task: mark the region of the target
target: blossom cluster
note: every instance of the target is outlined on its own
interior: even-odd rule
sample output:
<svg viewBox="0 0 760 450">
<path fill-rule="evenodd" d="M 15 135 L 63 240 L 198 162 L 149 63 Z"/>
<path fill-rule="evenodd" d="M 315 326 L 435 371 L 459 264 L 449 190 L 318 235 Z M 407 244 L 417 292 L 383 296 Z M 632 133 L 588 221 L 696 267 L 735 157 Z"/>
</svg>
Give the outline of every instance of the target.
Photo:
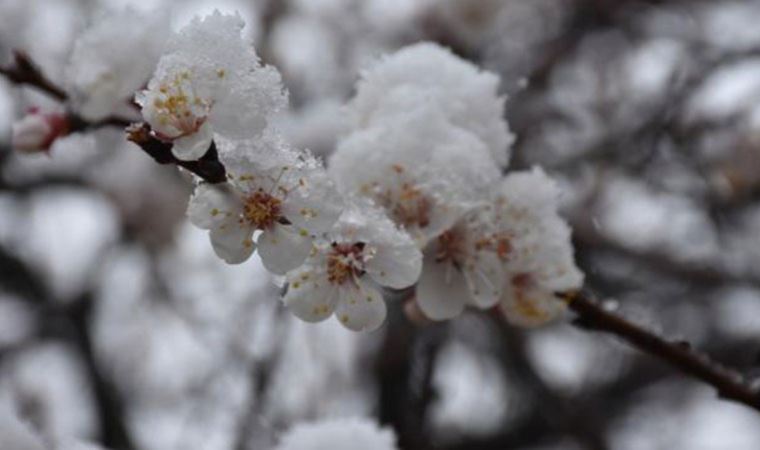
<svg viewBox="0 0 760 450">
<path fill-rule="evenodd" d="M 354 96 L 344 108 L 344 131 L 326 165 L 307 150 L 294 148 L 277 129 L 276 116 L 287 107 L 288 97 L 277 68 L 263 64 L 252 45 L 242 35 L 244 23 L 239 15 L 214 14 L 194 20 L 177 32 L 168 32 L 164 16 L 142 21 L 136 12 L 102 22 L 84 34 L 76 44 L 69 71 L 71 96 L 84 118 L 102 119 L 124 107 L 123 95 L 131 91 L 153 138 L 168 146 L 177 161 L 195 161 L 214 151 L 226 171 L 226 182 L 212 183 L 198 179 L 187 209 L 191 223 L 208 231 L 214 252 L 230 265 L 244 262 L 256 251 L 266 269 L 286 281 L 283 302 L 292 313 L 305 321 L 318 322 L 334 315 L 348 329 L 367 332 L 380 327 L 387 315 L 383 292 L 402 291 L 428 319 L 443 320 L 457 317 L 466 307 L 500 310 L 511 323 L 532 327 L 557 317 L 564 307 L 554 294 L 580 288 L 584 277 L 574 263 L 569 227 L 558 214 L 559 189 L 541 169 L 505 174 L 514 138 L 503 117 L 505 98 L 498 94 L 499 78 L 458 57 L 435 43 L 418 43 L 381 58 L 363 72 Z M 102 42 L 112 21 L 127 21 L 144 32 L 123 35 L 120 44 L 127 55 L 146 47 L 141 63 L 130 66 L 106 51 Z M 47 142 L 54 128 L 49 118 L 40 116 L 35 124 Z M 31 124 L 16 134 L 27 140 Z"/>
</svg>

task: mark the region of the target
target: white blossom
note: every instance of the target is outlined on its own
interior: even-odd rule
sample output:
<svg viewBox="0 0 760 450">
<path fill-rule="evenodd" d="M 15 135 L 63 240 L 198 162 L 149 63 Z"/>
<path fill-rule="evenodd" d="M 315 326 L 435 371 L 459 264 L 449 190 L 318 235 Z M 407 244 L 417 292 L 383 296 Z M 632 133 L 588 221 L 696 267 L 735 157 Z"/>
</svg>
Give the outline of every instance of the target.
<svg viewBox="0 0 760 450">
<path fill-rule="evenodd" d="M 322 321 L 334 313 L 343 325 L 354 331 L 372 331 L 382 324 L 386 315 L 386 306 L 376 285 L 397 289 L 409 287 L 417 281 L 422 267 L 422 256 L 411 237 L 397 228 L 382 212 L 371 206 L 357 202 L 346 208 L 341 217 L 324 239 L 315 242 L 315 246 L 303 266 L 287 274 L 288 288 L 283 300 L 294 315 L 308 322 Z"/>
<path fill-rule="evenodd" d="M 501 230 L 510 238 L 509 257 L 507 261 L 508 277 L 505 281 L 500 308 L 510 322 L 523 326 L 536 326 L 558 317 L 564 310 L 564 304 L 556 298 L 555 294 L 579 289 L 583 282 L 583 274 L 575 265 L 569 227 L 557 212 L 559 193 L 556 183 L 539 168 L 529 171 L 513 173 L 506 177 L 500 187 L 495 205 Z"/>
<path fill-rule="evenodd" d="M 574 263 L 569 227 L 557 212 L 558 190 L 554 182 L 539 168 L 529 172 L 517 172 L 509 175 L 499 184 L 493 197 L 489 202 L 475 208 L 425 248 L 424 268 L 416 290 L 416 301 L 425 315 L 434 320 L 450 319 L 459 315 L 467 304 L 483 309 L 498 305 L 511 322 L 525 326 L 539 325 L 556 317 L 562 312 L 564 305 L 556 298 L 555 293 L 577 289 L 582 285 L 583 276 Z"/>
<path fill-rule="evenodd" d="M 505 264 L 510 248 L 509 240 L 495 228 L 490 216 L 491 206 L 487 205 L 476 208 L 429 244 L 425 251 L 424 267 L 416 291 L 416 301 L 425 315 L 434 320 L 450 319 L 459 315 L 467 304 L 483 309 L 495 306 L 501 297 L 503 281 L 505 277 Z"/>
<path fill-rule="evenodd" d="M 97 17 L 92 25 L 80 35 L 76 41 L 66 72 L 67 84 L 78 113 L 83 117 L 90 120 L 99 120 L 124 110 L 132 99 L 134 92 L 146 85 L 165 47 L 171 32 L 167 14 L 158 12 L 142 13 L 129 9 Z"/>
<path fill-rule="evenodd" d="M 498 182 L 500 174 L 484 144 L 473 134 L 463 129 L 450 126 L 440 112 L 425 105 L 420 105 L 372 127 L 355 131 L 344 138 L 330 160 L 330 173 L 343 191 L 367 197 L 383 208 L 392 220 L 411 234 L 421 248 L 451 226 L 466 211 L 486 196 L 491 185 Z"/>
<path fill-rule="evenodd" d="M 14 149 L 27 153 L 33 153 L 47 151 L 56 139 L 68 133 L 69 123 L 67 118 L 64 114 L 58 113 L 43 113 L 36 109 L 32 109 L 26 116 L 12 124 L 12 134 L 11 141 Z"/>
<path fill-rule="evenodd" d="M 242 263 L 257 248 L 263 263 L 273 273 L 284 274 L 302 263 L 312 249 L 312 237 L 328 230 L 339 217 L 341 210 L 341 198 L 317 161 L 308 153 L 301 154 L 283 146 L 276 136 L 268 135 L 267 139 L 255 142 L 221 143 L 220 150 L 230 177 L 230 183 L 220 186 L 203 183 L 198 185 L 188 207 L 188 217 L 197 226 L 210 231 L 211 242 L 217 255 L 230 264 Z M 269 152 L 256 150 L 256 146 L 267 146 L 266 141 L 270 143 Z M 253 233 L 258 230 L 262 231 L 254 244 Z M 244 156 L 235 158 L 231 155 L 255 155 L 255 159 Z"/>
<path fill-rule="evenodd" d="M 217 11 L 203 19 L 195 19 L 170 40 L 168 52 L 161 57 L 157 69 L 146 90 L 137 95 L 137 101 L 142 107 L 143 118 L 149 123 L 159 138 L 173 143 L 173 153 L 178 159 L 189 160 L 198 159 L 206 152 L 216 133 L 231 139 L 250 139 L 258 136 L 266 127 L 272 114 L 285 106 L 287 98 L 282 88 L 280 74 L 275 68 L 262 65 L 251 44 L 242 39 L 241 33 L 244 23 L 239 15 L 223 15 Z"/>
<path fill-rule="evenodd" d="M 452 126 L 466 130 L 476 135 L 491 153 L 496 164 L 502 167 L 508 164 L 510 147 L 514 139 L 504 119 L 504 98 L 498 95 L 499 78 L 495 74 L 482 71 L 472 64 L 454 55 L 451 51 L 433 43 L 418 43 L 404 48 L 384 58 L 362 73 L 362 79 L 357 86 L 357 94 L 348 106 L 349 117 L 356 129 L 371 127 L 403 112 L 421 105 L 440 111 Z"/>
<path fill-rule="evenodd" d="M 317 422 L 297 424 L 282 435 L 280 441 L 274 450 L 397 450 L 395 433 L 390 429 L 380 428 L 375 422 L 362 418 L 336 418 L 334 419 L 325 419 Z"/>
</svg>

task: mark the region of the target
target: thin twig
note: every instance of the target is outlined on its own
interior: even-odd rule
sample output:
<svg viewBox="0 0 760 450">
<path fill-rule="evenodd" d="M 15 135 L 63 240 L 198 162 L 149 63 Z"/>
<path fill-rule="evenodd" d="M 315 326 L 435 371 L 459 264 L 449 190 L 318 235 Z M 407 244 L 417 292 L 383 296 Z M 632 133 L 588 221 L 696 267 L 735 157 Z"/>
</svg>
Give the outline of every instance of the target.
<svg viewBox="0 0 760 450">
<path fill-rule="evenodd" d="M 128 136 L 128 140 L 136 144 L 159 164 L 173 164 L 182 167 L 198 176 L 209 183 L 224 183 L 227 179 L 227 175 L 225 167 L 219 160 L 215 144 L 212 142 L 208 150 L 199 160 L 191 161 L 184 161 L 175 157 L 171 151 L 172 147 L 170 143 L 163 142 L 154 136 L 149 125 L 142 123 L 137 123 L 130 126 L 127 130 Z"/>
<path fill-rule="evenodd" d="M 14 60 L 13 64 L 7 67 L 0 66 L 0 73 L 16 84 L 23 84 L 35 87 L 62 102 L 68 99 L 67 93 L 46 77 L 39 68 L 25 52 L 17 50 L 13 52 Z"/>
<path fill-rule="evenodd" d="M 742 374 L 715 361 L 706 355 L 696 351 L 685 341 L 670 341 L 605 309 L 587 293 L 574 293 L 560 296 L 569 303 L 569 307 L 579 316 L 576 324 L 584 328 L 613 334 L 640 350 L 657 357 L 677 368 L 682 372 L 705 382 L 714 387 L 722 398 L 729 399 L 760 411 L 760 390 L 752 386 Z"/>
</svg>

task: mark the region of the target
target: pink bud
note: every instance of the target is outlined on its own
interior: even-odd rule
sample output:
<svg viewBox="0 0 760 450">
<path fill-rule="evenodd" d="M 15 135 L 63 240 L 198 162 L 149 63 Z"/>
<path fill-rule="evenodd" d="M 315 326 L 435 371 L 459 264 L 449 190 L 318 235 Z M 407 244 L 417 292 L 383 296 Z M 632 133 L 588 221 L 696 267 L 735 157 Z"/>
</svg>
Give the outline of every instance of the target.
<svg viewBox="0 0 760 450">
<path fill-rule="evenodd" d="M 28 114 L 20 120 L 15 122 L 12 126 L 12 145 L 16 150 L 28 153 L 33 153 L 47 151 L 56 139 L 68 134 L 68 121 L 66 115 L 59 113 L 40 113 L 36 108 L 31 110 Z"/>
</svg>

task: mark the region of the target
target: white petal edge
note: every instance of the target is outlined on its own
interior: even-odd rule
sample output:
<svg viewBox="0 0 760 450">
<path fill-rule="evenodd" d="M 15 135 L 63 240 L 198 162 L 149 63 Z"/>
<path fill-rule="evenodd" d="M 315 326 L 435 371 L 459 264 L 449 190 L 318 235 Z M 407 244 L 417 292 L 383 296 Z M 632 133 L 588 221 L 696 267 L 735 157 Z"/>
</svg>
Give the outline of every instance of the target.
<svg viewBox="0 0 760 450">
<path fill-rule="evenodd" d="M 235 222 L 242 211 L 242 206 L 236 197 L 230 192 L 213 185 L 206 183 L 198 185 L 188 203 L 187 216 L 194 225 L 202 229 L 211 229 L 222 225 L 222 224 Z"/>
<path fill-rule="evenodd" d="M 264 266 L 271 272 L 278 275 L 283 275 L 301 265 L 307 257 L 312 247 L 312 240 L 308 233 L 301 231 L 290 226 L 275 224 L 272 228 L 265 230 L 259 235 L 257 242 L 258 252 Z"/>
<path fill-rule="evenodd" d="M 376 288 L 366 281 L 360 279 L 357 285 L 351 283 L 347 283 L 340 287 L 340 298 L 335 311 L 336 316 L 343 326 L 353 331 L 362 332 L 370 332 L 379 328 L 383 323 L 387 315 L 387 308 L 381 293 Z"/>
<path fill-rule="evenodd" d="M 392 247 L 386 246 L 378 246 L 374 257 L 368 261 L 366 265 L 366 272 L 380 285 L 396 289 L 402 289 L 413 285 L 419 278 L 422 271 L 422 254 L 418 248 L 410 241 L 409 245 L 400 245 Z"/>
<path fill-rule="evenodd" d="M 337 289 L 326 278 L 323 273 L 317 272 L 313 266 L 307 264 L 287 274 L 288 288 L 283 300 L 284 304 L 295 316 L 304 321 L 313 323 L 322 321 L 331 316 L 335 308 L 338 298 Z"/>
<path fill-rule="evenodd" d="M 232 223 L 227 223 L 211 230 L 209 234 L 212 246 L 216 254 L 222 259 L 229 264 L 239 264 L 247 260 L 251 255 L 255 249 L 255 245 L 252 240 L 252 236 L 253 230 L 247 226 L 241 226 L 236 222 Z"/>
<path fill-rule="evenodd" d="M 173 141 L 172 154 L 178 159 L 185 161 L 194 161 L 200 159 L 208 150 L 213 140 L 213 131 L 209 123 L 205 122 L 195 133 L 178 138 Z"/>
<path fill-rule="evenodd" d="M 314 189 L 309 192 L 302 192 L 302 187 L 292 191 L 282 206 L 283 215 L 289 219 L 295 226 L 306 229 L 315 234 L 328 231 L 339 218 L 343 209 L 343 200 L 333 186 L 318 186 L 323 189 Z M 306 177 L 306 184 L 316 183 L 316 180 L 310 180 Z M 321 175 L 313 175 L 318 177 Z"/>
</svg>

